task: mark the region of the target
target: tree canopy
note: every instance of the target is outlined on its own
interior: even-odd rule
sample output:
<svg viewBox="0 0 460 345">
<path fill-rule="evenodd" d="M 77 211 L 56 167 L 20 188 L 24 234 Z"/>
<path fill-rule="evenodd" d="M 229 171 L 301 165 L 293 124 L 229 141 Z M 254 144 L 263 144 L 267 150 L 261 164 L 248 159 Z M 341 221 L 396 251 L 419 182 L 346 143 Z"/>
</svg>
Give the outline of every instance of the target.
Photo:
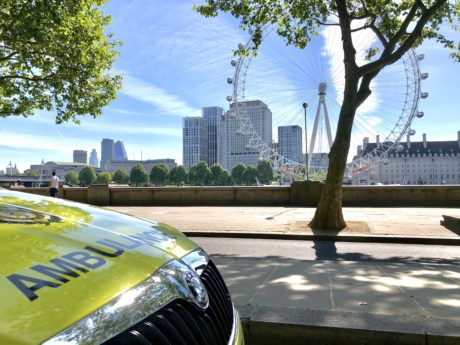
<svg viewBox="0 0 460 345">
<path fill-rule="evenodd" d="M 196 164 L 190 168 L 189 175 L 189 179 L 191 184 L 202 186 L 207 185 L 208 182 L 211 174 L 210 168 L 208 166 L 206 162 L 202 161 L 201 161 Z"/>
<path fill-rule="evenodd" d="M 245 182 L 244 175 L 247 168 L 247 166 L 246 165 L 242 163 L 237 163 L 233 168 L 231 172 L 231 177 L 234 183 L 238 185 L 240 185 L 244 183 Z"/>
<path fill-rule="evenodd" d="M 116 92 L 121 86 L 121 76 L 109 73 L 118 54 L 116 48 L 119 43 L 112 39 L 112 35 L 104 33 L 111 19 L 99 8 L 108 0 L 64 0 L 60 1 L 38 0 L 2 0 L 0 14 L 0 116 L 31 115 L 34 109 L 56 110 L 56 123 L 71 121 L 78 123 L 78 116 L 88 114 L 95 117 L 101 114 L 101 109 L 116 97 Z"/>
<path fill-rule="evenodd" d="M 114 182 L 118 184 L 125 184 L 129 183 L 129 176 L 127 172 L 124 168 L 118 168 L 115 172 L 112 179 L 113 181 Z"/>
<path fill-rule="evenodd" d="M 169 179 L 173 184 L 177 185 L 177 186 L 182 184 L 186 181 L 187 177 L 187 173 L 184 166 L 181 165 L 173 167 L 169 173 Z"/>
<path fill-rule="evenodd" d="M 260 160 L 258 163 L 257 168 L 258 176 L 260 180 L 261 183 L 266 184 L 270 184 L 274 179 L 274 173 L 273 169 L 272 164 L 269 160 Z"/>
<path fill-rule="evenodd" d="M 86 186 L 89 185 L 93 184 L 96 180 L 97 178 L 94 168 L 90 166 L 86 166 L 82 168 L 79 174 L 79 179 L 80 183 Z"/>
<path fill-rule="evenodd" d="M 154 184 L 156 186 L 160 186 L 165 184 L 168 178 L 169 173 L 167 167 L 163 164 L 157 164 L 152 167 L 150 174 L 150 182 Z"/>
<path fill-rule="evenodd" d="M 111 174 L 109 172 L 105 172 L 105 171 L 98 174 L 96 179 L 96 183 L 101 184 L 108 184 L 111 182 L 112 178 Z"/>
<path fill-rule="evenodd" d="M 372 80 L 386 67 L 397 61 L 410 49 L 418 46 L 426 39 L 433 39 L 450 49 L 453 58 L 460 62 L 460 44 L 451 37 L 446 37 L 441 29 L 443 24 L 450 24 L 454 30 L 459 31 L 460 5 L 459 1 L 439 0 L 327 0 L 323 1 L 305 0 L 206 0 L 203 5 L 194 8 L 205 16 L 217 16 L 219 12 L 227 12 L 237 18 L 244 29 L 251 29 L 253 43 L 248 49 L 239 49 L 236 54 L 248 55 L 256 52 L 262 42 L 264 30 L 267 26 L 274 26 L 276 33 L 283 38 L 288 45 L 293 45 L 302 49 L 306 47 L 313 35 L 317 35 L 322 27 L 337 26 L 341 32 L 344 72 L 345 70 L 343 99 L 339 114 L 335 138 L 329 153 L 329 163 L 327 176 L 313 220 L 309 223 L 310 227 L 320 229 L 341 230 L 347 226 L 342 213 L 342 185 L 351 138 L 352 127 L 357 110 L 372 93 Z M 355 41 L 357 32 L 365 32 L 376 37 L 365 50 L 366 60 L 359 65 Z"/>
<path fill-rule="evenodd" d="M 130 174 L 130 179 L 131 183 L 137 186 L 142 185 L 144 185 L 148 183 L 149 177 L 145 168 L 142 164 L 138 164 L 132 168 Z"/>
<path fill-rule="evenodd" d="M 71 185 L 77 185 L 78 187 L 79 182 L 79 178 L 78 174 L 74 171 L 70 171 L 66 174 L 65 178 L 65 182 Z"/>
</svg>

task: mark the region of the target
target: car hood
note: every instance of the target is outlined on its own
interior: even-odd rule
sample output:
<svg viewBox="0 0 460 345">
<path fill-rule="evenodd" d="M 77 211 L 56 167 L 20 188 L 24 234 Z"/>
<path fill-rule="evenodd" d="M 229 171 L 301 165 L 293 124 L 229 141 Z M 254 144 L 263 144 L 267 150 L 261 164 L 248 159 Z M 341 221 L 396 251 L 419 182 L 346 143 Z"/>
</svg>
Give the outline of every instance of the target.
<svg viewBox="0 0 460 345">
<path fill-rule="evenodd" d="M 44 341 L 106 304 L 120 294 L 143 281 L 170 260 L 181 258 L 198 246 L 172 227 L 82 204 L 29 194 L 0 190 L 0 260 L 0 344 L 36 344 Z"/>
</svg>

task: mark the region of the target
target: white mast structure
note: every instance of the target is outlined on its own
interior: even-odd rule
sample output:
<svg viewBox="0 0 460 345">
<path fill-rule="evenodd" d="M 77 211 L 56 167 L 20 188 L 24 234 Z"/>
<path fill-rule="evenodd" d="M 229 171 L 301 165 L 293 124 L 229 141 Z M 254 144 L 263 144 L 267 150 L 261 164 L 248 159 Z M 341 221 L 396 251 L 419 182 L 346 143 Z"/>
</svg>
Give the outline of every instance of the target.
<svg viewBox="0 0 460 345">
<path fill-rule="evenodd" d="M 327 136 L 329 148 L 330 149 L 332 145 L 332 136 L 329 118 L 326 104 L 325 99 L 327 84 L 322 81 L 319 85 L 319 100 L 316 113 L 310 145 L 308 161 L 308 165 L 311 169 L 311 162 L 313 155 L 318 129 L 318 124 L 321 119 L 321 109 L 323 110 Z"/>
</svg>

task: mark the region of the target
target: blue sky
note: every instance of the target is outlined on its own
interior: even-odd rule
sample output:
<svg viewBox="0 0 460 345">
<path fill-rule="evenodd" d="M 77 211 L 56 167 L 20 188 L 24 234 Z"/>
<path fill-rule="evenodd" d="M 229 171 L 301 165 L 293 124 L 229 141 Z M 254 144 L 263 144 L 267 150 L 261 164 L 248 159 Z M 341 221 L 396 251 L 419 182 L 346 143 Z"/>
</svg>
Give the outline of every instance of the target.
<svg viewBox="0 0 460 345">
<path fill-rule="evenodd" d="M 71 161 L 73 149 L 97 150 L 100 158 L 100 143 L 103 137 L 123 141 L 130 159 L 146 159 L 173 158 L 182 163 L 182 117 L 200 115 L 202 107 L 215 105 L 228 108 L 226 97 L 233 92 L 225 80 L 235 72 L 230 63 L 238 43 L 247 41 L 248 35 L 239 28 L 236 20 L 224 15 L 210 19 L 200 16 L 191 9 L 200 0 L 134 0 L 130 1 L 112 0 L 104 9 L 114 17 L 110 30 L 124 43 L 120 49 L 121 55 L 115 64 L 115 71 L 124 74 L 123 88 L 114 102 L 103 110 L 103 115 L 95 119 L 83 117 L 80 124 L 54 125 L 54 113 L 39 111 L 29 118 L 12 118 L 0 119 L 0 170 L 4 170 L 10 161 L 17 164 L 21 171 L 43 160 Z M 423 91 L 429 92 L 429 97 L 421 102 L 419 107 L 426 115 L 411 126 L 418 132 L 412 140 L 421 140 L 421 133 L 427 133 L 429 140 L 455 140 L 460 129 L 460 99 L 458 89 L 459 64 L 449 58 L 446 50 L 432 42 L 427 42 L 417 50 L 426 56 L 420 65 L 423 71 L 431 75 L 422 85 Z M 317 83 L 305 88 L 300 95 L 292 93 L 289 97 L 271 96 L 260 85 L 282 84 L 287 94 L 296 83 L 308 84 L 286 61 L 298 66 L 295 60 L 303 57 L 297 52 L 284 50 L 282 44 L 268 37 L 258 60 L 250 66 L 247 85 L 249 98 L 251 87 L 258 92 L 259 98 L 267 103 L 274 113 L 274 134 L 278 125 L 303 124 L 301 103 L 303 98 L 309 102 L 309 123 L 312 123 L 317 100 Z M 325 34 L 309 47 L 319 58 L 306 57 L 304 63 L 315 71 L 327 69 L 333 64 L 333 49 L 327 47 L 321 39 L 326 40 Z M 376 133 L 385 136 L 385 130 L 395 124 L 391 117 L 371 115 L 354 135 L 359 142 L 365 134 L 372 138 Z M 383 82 L 377 84 L 374 102 L 364 108 L 365 113 L 379 113 L 376 103 L 384 110 L 385 95 L 389 95 L 403 79 L 399 78 L 394 85 Z M 329 103 L 330 120 L 334 122 L 338 102 L 337 98 Z M 329 89 L 332 97 L 335 90 L 332 84 Z M 454 36 L 459 40 L 459 33 Z"/>
</svg>

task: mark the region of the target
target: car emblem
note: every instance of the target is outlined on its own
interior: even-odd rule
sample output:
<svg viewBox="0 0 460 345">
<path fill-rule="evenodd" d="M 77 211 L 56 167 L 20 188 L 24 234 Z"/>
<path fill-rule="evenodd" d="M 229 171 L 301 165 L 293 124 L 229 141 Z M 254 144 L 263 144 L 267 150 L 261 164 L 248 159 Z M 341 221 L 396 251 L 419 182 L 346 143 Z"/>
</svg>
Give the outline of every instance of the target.
<svg viewBox="0 0 460 345">
<path fill-rule="evenodd" d="M 192 295 L 193 300 L 198 307 L 203 310 L 207 309 L 209 305 L 209 301 L 208 294 L 205 287 L 201 281 L 198 276 L 190 272 L 186 272 L 185 278 L 187 285 Z"/>
</svg>

